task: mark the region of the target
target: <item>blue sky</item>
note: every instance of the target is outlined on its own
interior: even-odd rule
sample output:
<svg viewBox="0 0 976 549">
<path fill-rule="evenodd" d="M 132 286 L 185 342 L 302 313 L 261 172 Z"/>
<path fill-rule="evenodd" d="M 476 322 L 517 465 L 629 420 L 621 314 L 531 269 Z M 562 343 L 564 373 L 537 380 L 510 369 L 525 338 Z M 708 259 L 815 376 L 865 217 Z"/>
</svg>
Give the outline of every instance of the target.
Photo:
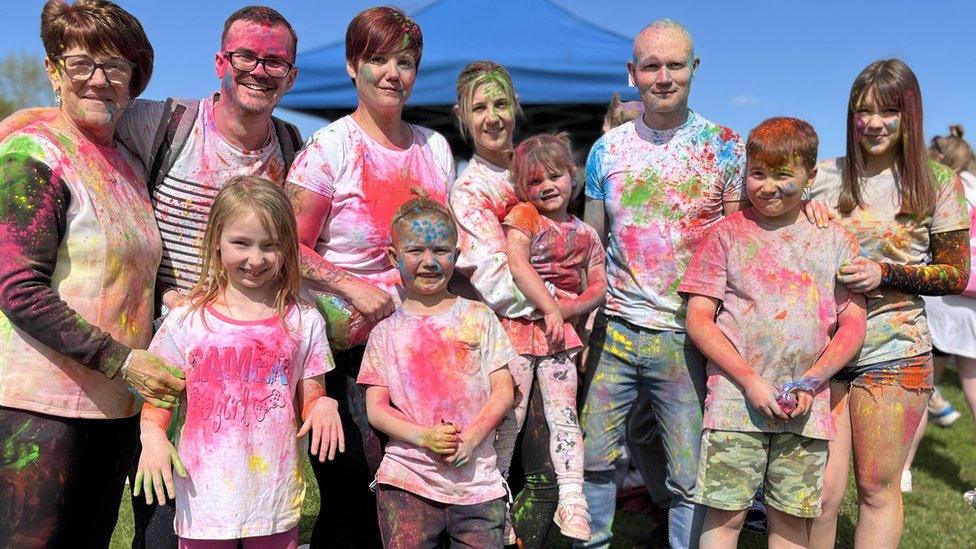
<svg viewBox="0 0 976 549">
<path fill-rule="evenodd" d="M 633 37 L 645 24 L 664 16 L 681 22 L 692 32 L 702 64 L 693 87 L 690 106 L 710 119 L 744 133 L 768 116 L 794 115 L 811 121 L 821 137 L 821 158 L 843 155 L 846 100 L 852 80 L 863 67 L 877 58 L 900 57 L 917 73 L 923 90 L 926 138 L 947 132 L 948 124 L 962 123 L 976 140 L 976 44 L 972 39 L 976 22 L 976 2 L 964 0 L 921 2 L 905 0 L 874 1 L 828 0 L 787 1 L 783 0 L 664 2 L 645 0 L 554 0 L 558 4 L 599 26 Z M 218 86 L 212 65 L 223 21 L 234 10 L 250 2 L 219 0 L 124 0 L 120 3 L 141 19 L 157 52 L 154 77 L 143 97 L 202 97 Z M 300 50 L 340 40 L 350 19 L 363 8 L 384 3 L 355 0 L 264 0 L 290 20 L 298 33 Z M 39 37 L 39 16 L 43 0 L 4 1 L 5 25 L 0 37 L 0 56 L 14 50 L 43 55 Z M 518 17 L 517 13 L 492 13 L 491 1 L 470 1 L 477 17 Z M 322 121 L 281 113 L 286 118 L 296 120 L 305 135 L 318 128 Z M 392 2 L 409 12 L 429 4 L 430 0 Z M 622 64 L 621 79 L 627 78 Z"/>
</svg>

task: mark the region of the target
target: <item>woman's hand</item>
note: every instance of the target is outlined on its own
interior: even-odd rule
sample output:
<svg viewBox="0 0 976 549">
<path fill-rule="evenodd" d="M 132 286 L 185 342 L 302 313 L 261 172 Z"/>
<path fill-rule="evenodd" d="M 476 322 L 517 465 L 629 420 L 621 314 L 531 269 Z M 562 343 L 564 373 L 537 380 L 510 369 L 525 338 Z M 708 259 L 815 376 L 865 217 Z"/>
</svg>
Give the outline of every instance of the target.
<svg viewBox="0 0 976 549">
<path fill-rule="evenodd" d="M 133 496 L 138 497 L 144 490 L 146 503 L 150 505 L 154 504 L 153 493 L 160 505 L 165 504 L 167 498 L 172 499 L 176 498 L 175 486 L 172 473 L 174 468 L 179 476 L 186 479 L 188 474 L 175 448 L 166 436 L 163 430 L 143 424 L 141 437 L 142 449 L 133 486 Z"/>
<path fill-rule="evenodd" d="M 304 422 L 296 437 L 301 438 L 311 431 L 312 435 L 310 449 L 312 455 L 318 456 L 319 461 L 333 460 L 337 449 L 341 453 L 345 451 L 344 435 L 338 410 L 338 404 L 335 399 L 325 396 L 321 396 L 309 403 L 303 411 Z"/>
<path fill-rule="evenodd" d="M 820 200 L 810 200 L 803 203 L 803 212 L 809 223 L 813 223 L 819 228 L 826 228 L 830 220 L 837 218 L 837 211 L 831 208 L 824 202 Z"/>
<path fill-rule="evenodd" d="M 882 275 L 882 270 L 880 265 L 873 260 L 858 256 L 854 258 L 851 262 L 842 265 L 838 272 L 837 277 L 838 281 L 844 284 L 850 291 L 858 293 L 867 293 L 876 289 L 880 286 Z"/>
<path fill-rule="evenodd" d="M 155 355 L 145 350 L 133 349 L 130 354 L 130 361 L 128 366 L 122 373 L 122 379 L 138 391 L 145 400 L 155 406 L 162 408 L 172 408 L 177 402 L 185 387 L 184 374 L 177 368 L 165 362 Z"/>
<path fill-rule="evenodd" d="M 771 419 L 777 419 L 788 420 L 789 416 L 782 410 L 776 400 L 777 393 L 772 384 L 758 375 L 754 375 L 747 382 L 743 383 L 742 388 L 747 400 L 750 405 Z"/>
</svg>

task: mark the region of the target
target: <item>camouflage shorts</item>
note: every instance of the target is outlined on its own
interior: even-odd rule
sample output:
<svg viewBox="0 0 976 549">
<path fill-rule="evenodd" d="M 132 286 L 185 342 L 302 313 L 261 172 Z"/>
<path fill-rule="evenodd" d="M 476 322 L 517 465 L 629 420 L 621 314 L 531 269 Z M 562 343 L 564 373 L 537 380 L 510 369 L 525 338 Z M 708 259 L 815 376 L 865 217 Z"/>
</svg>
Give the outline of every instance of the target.
<svg viewBox="0 0 976 549">
<path fill-rule="evenodd" d="M 725 510 L 744 510 L 750 506 L 758 488 L 763 484 L 766 504 L 787 514 L 807 518 L 818 517 L 821 513 L 823 475 L 827 457 L 827 441 L 815 439 L 792 433 L 732 432 L 734 431 L 703 430 L 694 501 L 713 508 Z"/>
</svg>

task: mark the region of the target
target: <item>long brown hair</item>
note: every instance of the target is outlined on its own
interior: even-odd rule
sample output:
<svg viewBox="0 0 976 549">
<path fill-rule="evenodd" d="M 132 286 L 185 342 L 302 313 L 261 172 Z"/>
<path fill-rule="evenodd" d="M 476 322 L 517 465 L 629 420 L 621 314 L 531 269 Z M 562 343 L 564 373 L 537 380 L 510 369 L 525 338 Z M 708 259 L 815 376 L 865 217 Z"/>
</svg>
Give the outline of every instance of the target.
<svg viewBox="0 0 976 549">
<path fill-rule="evenodd" d="M 896 59 L 874 61 L 860 73 L 854 81 L 850 92 L 847 119 L 847 138 L 846 155 L 841 190 L 837 207 L 843 213 L 849 213 L 856 207 L 865 207 L 862 196 L 864 180 L 864 159 L 860 143 L 861 139 L 855 122 L 858 108 L 869 93 L 880 106 L 887 106 L 898 110 L 901 114 L 899 148 L 893 168 L 897 176 L 901 213 L 911 215 L 919 219 L 933 213 L 936 199 L 934 183 L 928 163 L 923 131 L 922 98 L 918 81 L 914 73 L 903 61 Z"/>
<path fill-rule="evenodd" d="M 202 268 L 200 279 L 187 298 L 191 304 L 186 315 L 211 304 L 227 286 L 227 274 L 222 263 L 219 250 L 221 234 L 226 226 L 242 216 L 254 212 L 270 236 L 276 241 L 282 256 L 281 269 L 271 283 L 276 285 L 275 307 L 277 315 L 283 324 L 289 304 L 297 302 L 300 288 L 299 256 L 296 220 L 289 200 L 280 186 L 265 178 L 256 176 L 236 176 L 229 179 L 217 195 L 211 208 L 201 248 Z"/>
</svg>

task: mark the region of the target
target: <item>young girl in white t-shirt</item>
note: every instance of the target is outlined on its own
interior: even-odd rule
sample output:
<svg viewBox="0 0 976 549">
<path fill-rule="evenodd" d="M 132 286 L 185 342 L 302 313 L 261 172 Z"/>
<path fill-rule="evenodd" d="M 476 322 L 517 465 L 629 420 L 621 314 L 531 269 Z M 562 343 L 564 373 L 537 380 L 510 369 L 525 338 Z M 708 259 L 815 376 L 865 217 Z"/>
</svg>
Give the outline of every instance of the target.
<svg viewBox="0 0 976 549">
<path fill-rule="evenodd" d="M 296 547 L 305 485 L 299 462 L 299 439 L 311 431 L 311 452 L 323 461 L 345 448 L 335 400 L 325 396 L 324 374 L 334 367 L 321 315 L 297 297 L 300 282 L 296 225 L 289 201 L 280 186 L 260 177 L 246 176 L 229 179 L 213 203 L 202 247 L 202 278 L 184 303 L 169 314 L 149 348 L 185 371 L 186 389 L 182 404 L 186 416 L 175 449 L 166 436 L 172 412 L 145 404 L 141 421 L 143 449 L 134 486 L 136 497 L 144 490 L 147 502 L 176 498 L 175 530 L 183 548 L 235 547 L 239 539 L 248 547 Z"/>
</svg>

